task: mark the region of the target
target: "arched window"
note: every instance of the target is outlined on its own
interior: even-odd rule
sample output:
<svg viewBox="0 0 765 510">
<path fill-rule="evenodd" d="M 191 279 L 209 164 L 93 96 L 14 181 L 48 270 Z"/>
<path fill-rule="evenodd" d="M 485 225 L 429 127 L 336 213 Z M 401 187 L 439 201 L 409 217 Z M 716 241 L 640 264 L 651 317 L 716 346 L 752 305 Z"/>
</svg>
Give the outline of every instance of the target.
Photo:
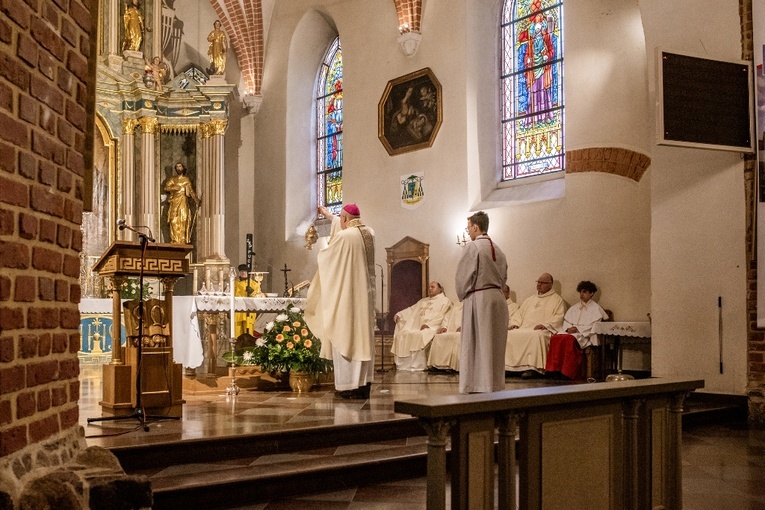
<svg viewBox="0 0 765 510">
<path fill-rule="evenodd" d="M 342 139 L 343 123 L 343 114 L 342 110 L 343 102 L 343 66 L 339 36 L 332 43 L 326 53 L 320 68 L 317 81 L 316 114 L 317 138 L 317 165 L 318 205 L 326 207 L 335 214 L 339 214 L 342 206 L 342 173 L 343 151 Z"/>
<path fill-rule="evenodd" d="M 501 16 L 501 83 L 502 161 L 504 181 L 548 174 L 564 170 L 564 158 L 563 127 L 564 123 L 563 72 L 562 0 L 504 0 Z"/>
</svg>

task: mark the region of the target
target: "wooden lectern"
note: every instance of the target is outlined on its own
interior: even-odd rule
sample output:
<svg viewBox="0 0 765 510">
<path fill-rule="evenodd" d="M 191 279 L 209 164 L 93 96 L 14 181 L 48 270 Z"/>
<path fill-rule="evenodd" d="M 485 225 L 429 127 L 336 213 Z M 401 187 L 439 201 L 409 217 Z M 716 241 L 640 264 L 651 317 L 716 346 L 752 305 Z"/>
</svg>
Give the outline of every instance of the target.
<svg viewBox="0 0 765 510">
<path fill-rule="evenodd" d="M 93 272 L 112 279 L 113 315 L 112 363 L 103 366 L 103 399 L 100 403 L 103 415 L 119 416 L 128 415 L 137 407 L 137 381 L 139 362 L 141 369 L 141 400 L 147 414 L 180 417 L 182 409 L 182 365 L 173 362 L 172 317 L 172 296 L 175 283 L 189 272 L 188 253 L 194 248 L 190 245 L 164 244 L 151 244 L 147 246 L 143 268 L 144 278 L 158 278 L 162 284 L 164 301 L 162 314 L 166 319 L 166 340 L 162 342 L 147 342 L 147 337 L 138 334 L 135 345 L 128 339 L 124 353 L 120 342 L 121 320 L 121 301 L 120 290 L 126 278 L 139 276 L 141 268 L 141 245 L 136 242 L 117 240 L 110 246 L 93 267 Z M 138 339 L 143 342 L 141 360 L 138 359 Z"/>
</svg>

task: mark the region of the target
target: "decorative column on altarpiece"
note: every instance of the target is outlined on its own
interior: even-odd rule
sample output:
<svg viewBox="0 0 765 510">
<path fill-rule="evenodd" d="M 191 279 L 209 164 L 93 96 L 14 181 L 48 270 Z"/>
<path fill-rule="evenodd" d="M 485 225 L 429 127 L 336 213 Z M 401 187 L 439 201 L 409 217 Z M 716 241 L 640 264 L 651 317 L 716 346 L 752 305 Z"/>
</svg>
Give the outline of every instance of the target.
<svg viewBox="0 0 765 510">
<path fill-rule="evenodd" d="M 199 126 L 197 144 L 198 149 L 197 154 L 197 192 L 201 199 L 200 210 L 197 223 L 197 256 L 199 261 L 204 261 L 209 257 L 210 251 L 210 227 L 211 201 L 207 195 L 211 195 L 211 184 L 210 167 L 208 155 L 208 150 L 210 139 L 210 124 L 202 122 Z M 207 286 L 210 282 L 205 282 Z"/>
<path fill-rule="evenodd" d="M 209 165 L 208 170 L 210 181 L 208 191 L 208 202 L 210 207 L 209 216 L 210 223 L 208 260 L 227 261 L 225 253 L 225 200 L 224 167 L 225 160 L 224 151 L 224 136 L 227 125 L 227 119 L 212 119 L 208 124 L 210 132 L 207 149 Z"/>
<path fill-rule="evenodd" d="M 122 122 L 122 144 L 121 157 L 122 179 L 122 200 L 120 204 L 119 218 L 124 218 L 128 225 L 136 225 L 136 204 L 135 199 L 136 195 L 135 182 L 135 152 L 134 133 L 139 120 L 132 118 L 124 118 Z M 126 240 L 135 240 L 135 236 L 132 231 L 125 229 L 117 236 Z"/>
<path fill-rule="evenodd" d="M 208 122 L 200 124 L 199 135 L 198 168 L 203 169 L 198 174 L 197 191 L 202 194 L 201 213 L 198 221 L 199 229 L 197 238 L 198 242 L 197 248 L 199 258 L 205 262 L 218 262 L 228 264 L 228 260 L 225 254 L 224 243 L 225 224 L 224 177 L 224 154 L 223 135 L 228 122 L 224 119 L 214 119 Z"/>
<path fill-rule="evenodd" d="M 107 0 L 103 2 L 104 15 L 100 18 L 100 22 L 104 24 L 102 31 L 105 35 L 103 54 L 106 55 L 106 63 L 108 67 L 117 72 L 120 72 L 123 60 L 121 55 L 120 40 L 120 26 L 122 19 L 121 2 L 117 0 Z"/>
<path fill-rule="evenodd" d="M 140 205 L 139 212 L 139 224 L 150 228 L 152 233 L 159 232 L 159 186 L 157 168 L 155 157 L 155 134 L 159 124 L 155 117 L 142 117 L 137 120 L 141 129 L 140 160 L 140 182 L 141 188 L 137 193 Z"/>
</svg>

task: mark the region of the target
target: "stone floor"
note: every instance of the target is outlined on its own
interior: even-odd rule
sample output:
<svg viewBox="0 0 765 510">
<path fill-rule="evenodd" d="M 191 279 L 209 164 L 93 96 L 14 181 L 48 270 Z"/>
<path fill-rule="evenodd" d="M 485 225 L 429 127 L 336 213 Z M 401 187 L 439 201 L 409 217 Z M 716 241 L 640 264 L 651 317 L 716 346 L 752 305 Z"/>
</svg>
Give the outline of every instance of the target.
<svg viewBox="0 0 765 510">
<path fill-rule="evenodd" d="M 82 365 L 81 372 L 80 422 L 85 428 L 88 444 L 113 447 L 166 442 L 328 425 L 340 425 L 409 418 L 393 413 L 393 400 L 398 399 L 457 393 L 457 376 L 453 374 L 408 373 L 391 371 L 377 374 L 369 400 L 344 400 L 336 398 L 329 387 L 304 394 L 281 392 L 242 392 L 238 397 L 227 397 L 223 394 L 186 396 L 182 420 L 150 422 L 149 432 L 141 430 L 136 419 L 87 424 L 87 418 L 100 416 L 101 380 L 99 367 Z M 685 510 L 765 510 L 765 431 L 750 430 L 742 423 L 693 426 L 683 432 L 683 500 Z M 398 510 L 421 509 L 425 507 L 426 482 L 423 477 L 407 480 L 359 487 L 295 498 L 276 500 L 240 508 L 263 510 L 290 509 L 329 509 Z M 382 439 L 378 442 L 334 448 L 323 448 L 291 454 L 272 455 L 236 460 L 247 465 L 300 460 L 316 456 L 345 454 L 349 448 L 374 450 L 389 447 Z M 183 474 L 179 469 L 208 470 L 230 468 L 232 464 L 225 462 L 150 470 L 146 474 L 154 478 Z M 529 381 L 508 377 L 506 389 L 544 386 L 561 383 L 540 379 Z"/>
</svg>

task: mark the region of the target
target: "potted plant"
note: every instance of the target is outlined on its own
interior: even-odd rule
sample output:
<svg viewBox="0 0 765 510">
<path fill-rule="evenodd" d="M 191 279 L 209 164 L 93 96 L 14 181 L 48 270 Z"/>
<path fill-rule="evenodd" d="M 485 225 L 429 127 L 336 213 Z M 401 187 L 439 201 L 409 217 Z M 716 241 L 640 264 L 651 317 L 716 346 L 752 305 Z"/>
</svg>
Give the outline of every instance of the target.
<svg viewBox="0 0 765 510">
<path fill-rule="evenodd" d="M 319 357 L 321 343 L 311 332 L 304 320 L 302 310 L 292 305 L 277 315 L 274 321 L 267 323 L 261 337 L 257 339 L 255 346 L 238 349 L 234 355 L 230 351 L 223 356 L 225 360 L 240 365 L 260 366 L 262 371 L 277 372 L 289 372 L 290 386 L 297 392 L 308 391 L 313 384 L 317 375 L 331 370 L 331 362 Z"/>
</svg>

